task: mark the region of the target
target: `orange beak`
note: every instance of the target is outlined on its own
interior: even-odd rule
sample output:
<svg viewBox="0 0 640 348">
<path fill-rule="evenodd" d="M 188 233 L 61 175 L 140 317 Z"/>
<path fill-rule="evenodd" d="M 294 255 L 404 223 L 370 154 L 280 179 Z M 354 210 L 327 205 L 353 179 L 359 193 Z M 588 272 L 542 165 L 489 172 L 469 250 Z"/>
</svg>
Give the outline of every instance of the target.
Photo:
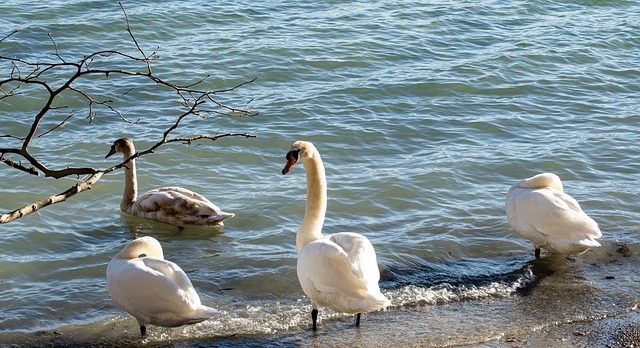
<svg viewBox="0 0 640 348">
<path fill-rule="evenodd" d="M 297 162 L 298 158 L 298 151 L 290 151 L 286 156 L 287 162 L 284 167 L 282 171 L 283 175 L 287 174 L 296 162 Z"/>
</svg>

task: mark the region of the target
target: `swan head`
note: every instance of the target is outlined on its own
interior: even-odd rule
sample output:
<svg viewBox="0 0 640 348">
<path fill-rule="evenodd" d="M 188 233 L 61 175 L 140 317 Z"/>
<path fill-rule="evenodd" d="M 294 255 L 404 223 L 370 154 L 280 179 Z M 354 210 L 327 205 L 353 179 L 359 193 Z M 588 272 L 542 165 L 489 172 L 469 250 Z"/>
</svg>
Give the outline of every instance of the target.
<svg viewBox="0 0 640 348">
<path fill-rule="evenodd" d="M 116 153 L 122 153 L 128 157 L 132 155 L 135 151 L 134 142 L 127 138 L 122 138 L 115 141 L 111 147 L 110 152 L 104 157 L 107 158 L 111 156 Z"/>
<path fill-rule="evenodd" d="M 530 188 L 534 189 L 543 188 L 551 188 L 563 193 L 563 187 L 562 183 L 560 179 L 556 174 L 550 173 L 541 173 L 529 178 L 523 180 L 518 183 L 517 186 L 523 188 Z"/>
<path fill-rule="evenodd" d="M 286 155 L 286 159 L 287 161 L 282 171 L 283 175 L 288 173 L 295 163 L 296 164 L 300 160 L 311 159 L 317 151 L 315 147 L 311 142 L 303 141 L 296 141 L 291 147 L 289 151 Z"/>
<path fill-rule="evenodd" d="M 145 237 L 138 238 L 134 240 L 125 246 L 122 251 L 117 254 L 114 258 L 127 259 L 135 259 L 139 257 L 152 257 L 162 259 L 164 259 L 163 252 L 162 248 L 158 240 L 152 237 L 148 236 L 143 236 Z"/>
</svg>

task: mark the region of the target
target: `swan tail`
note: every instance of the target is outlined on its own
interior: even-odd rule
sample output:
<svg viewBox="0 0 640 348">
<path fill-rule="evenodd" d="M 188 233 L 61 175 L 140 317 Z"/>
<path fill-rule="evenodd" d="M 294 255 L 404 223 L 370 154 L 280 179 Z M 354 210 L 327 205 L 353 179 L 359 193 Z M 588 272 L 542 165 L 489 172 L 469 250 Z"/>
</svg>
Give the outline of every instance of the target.
<svg viewBox="0 0 640 348">
<path fill-rule="evenodd" d="M 391 301 L 380 292 L 377 292 L 379 293 L 373 295 L 370 300 L 375 307 L 375 310 L 388 307 L 391 303 Z"/>
<path fill-rule="evenodd" d="M 596 235 L 585 235 L 581 238 L 579 237 L 575 239 L 574 239 L 573 243 L 572 243 L 575 248 L 582 248 L 585 250 L 592 247 L 599 247 L 602 245 L 595 239 L 601 236 L 601 234 L 599 233 Z"/>
<path fill-rule="evenodd" d="M 198 307 L 193 313 L 190 313 L 188 317 L 184 318 L 183 324 L 182 325 L 198 323 L 209 319 L 220 312 L 212 307 L 203 306 Z"/>
<path fill-rule="evenodd" d="M 586 239 L 580 240 L 578 243 L 579 245 L 587 247 L 600 247 L 601 245 L 599 242 L 594 239 L 588 238 Z"/>
<path fill-rule="evenodd" d="M 337 311 L 347 313 L 353 314 L 371 312 L 388 307 L 391 303 L 382 293 L 378 292 L 379 293 L 370 294 L 363 298 L 356 300 L 352 298 L 345 298 L 345 302 L 339 301 L 334 301 L 334 306 L 329 306 L 331 308 Z M 332 308 L 335 306 L 337 308 Z"/>
<path fill-rule="evenodd" d="M 356 313 L 363 313 L 370 312 L 385 308 L 389 306 L 391 302 L 383 295 L 381 293 L 379 297 L 370 297 L 366 299 L 360 301 L 356 301 L 351 304 L 351 310 L 345 312 Z"/>
<path fill-rule="evenodd" d="M 210 223 L 213 223 L 221 221 L 228 218 L 234 217 L 235 215 L 234 213 L 220 212 L 219 214 L 213 215 L 212 215 L 207 218 Z"/>
<path fill-rule="evenodd" d="M 196 313 L 200 318 L 204 318 L 203 320 L 209 319 L 220 312 L 216 309 L 211 307 L 204 306 L 200 306 L 202 307 L 199 307 Z"/>
<path fill-rule="evenodd" d="M 564 240 L 558 241 L 552 241 L 549 243 L 542 245 L 542 247 L 550 251 L 555 253 L 566 254 L 581 254 L 594 247 L 600 247 L 601 245 L 599 242 L 592 238 L 584 238 L 571 241 Z"/>
<path fill-rule="evenodd" d="M 166 327 L 179 327 L 179 326 L 195 324 L 209 319 L 218 313 L 217 309 L 201 305 L 192 311 L 185 313 L 179 313 L 167 312 L 154 315 L 148 322 L 151 324 Z M 139 324 L 141 321 L 139 318 L 138 320 Z"/>
</svg>

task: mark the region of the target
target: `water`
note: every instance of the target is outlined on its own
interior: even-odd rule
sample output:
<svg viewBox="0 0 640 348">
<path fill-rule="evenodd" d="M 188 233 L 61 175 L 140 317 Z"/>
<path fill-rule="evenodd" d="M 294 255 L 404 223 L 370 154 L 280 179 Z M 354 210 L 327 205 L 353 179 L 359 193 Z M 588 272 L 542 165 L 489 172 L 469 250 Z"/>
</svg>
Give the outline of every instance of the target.
<svg viewBox="0 0 640 348">
<path fill-rule="evenodd" d="M 227 138 L 195 145 L 168 144 L 137 162 L 141 191 L 164 185 L 178 185 L 198 191 L 235 216 L 220 230 L 175 227 L 124 216 L 118 210 L 122 187 L 122 172 L 108 174 L 87 192 L 0 227 L 0 345 L 163 346 L 199 347 L 208 345 L 391 346 L 507 345 L 505 338 L 535 332 L 564 323 L 591 322 L 633 314 L 640 285 L 638 275 L 639 172 L 640 6 L 634 1 L 392 2 L 285 2 L 125 1 L 134 36 L 148 54 L 156 50 L 161 58 L 151 64 L 158 76 L 175 83 L 189 83 L 211 75 L 200 87 L 213 90 L 228 88 L 257 77 L 256 81 L 234 91 L 217 95 L 219 101 L 241 109 L 246 103 L 259 117 L 187 118 L 175 136 L 237 132 L 256 134 L 257 138 Z M 382 271 L 381 289 L 393 302 L 388 310 L 364 315 L 361 329 L 353 329 L 353 317 L 321 310 L 318 334 L 310 334 L 309 304 L 296 281 L 294 234 L 304 212 L 305 178 L 300 166 L 284 177 L 280 174 L 289 145 L 299 138 L 314 142 L 323 156 L 328 175 L 329 203 L 325 233 L 347 230 L 365 234 L 375 246 Z M 98 98 L 111 99 L 132 125 L 101 107 L 90 124 L 86 105 L 70 94 L 60 98 L 78 112 L 63 128 L 33 142 L 32 152 L 53 169 L 69 165 L 108 168 L 118 159 L 103 159 L 115 138 L 132 137 L 140 151 L 154 144 L 182 112 L 175 95 L 139 80 L 113 76 L 77 83 Z M 109 259 L 133 238 L 148 234 L 162 241 L 166 257 L 182 266 L 205 302 L 221 310 L 220 316 L 196 325 L 171 329 L 150 327 L 148 338 L 140 342 L 136 321 L 113 304 L 106 290 L 105 270 Z M 19 32 L 0 44 L 0 55 L 55 62 L 50 34 L 63 58 L 73 62 L 89 53 L 110 48 L 137 55 L 118 4 L 104 1 L 9 1 L 0 4 L 0 38 L 26 22 Z M 503 208 L 505 191 L 515 182 L 543 171 L 555 172 L 564 180 L 565 188 L 599 224 L 603 232 L 602 247 L 572 259 L 547 256 L 535 262 L 530 243 L 509 228 Z M 77 180 L 29 176 L 6 167 L 2 168 L 1 211 L 9 211 L 71 187 Z M 32 88 L 22 98 L 0 101 L 0 134 L 25 135 L 43 94 Z M 62 109 L 45 122 L 42 132 L 61 122 L 67 115 Z M 7 79 L 12 67 L 3 60 L 0 79 Z M 622 243 L 632 250 L 626 257 L 616 251 Z M 0 138 L 0 147 L 15 146 L 15 140 Z"/>
</svg>

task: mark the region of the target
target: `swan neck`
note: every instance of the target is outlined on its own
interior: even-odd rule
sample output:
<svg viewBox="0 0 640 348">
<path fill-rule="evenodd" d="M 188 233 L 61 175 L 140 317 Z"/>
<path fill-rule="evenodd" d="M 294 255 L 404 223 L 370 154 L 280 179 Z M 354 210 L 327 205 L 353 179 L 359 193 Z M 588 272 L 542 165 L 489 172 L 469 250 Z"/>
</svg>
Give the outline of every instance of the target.
<svg viewBox="0 0 640 348">
<path fill-rule="evenodd" d="M 135 159 L 132 159 L 125 167 L 124 173 L 125 175 L 125 187 L 124 192 L 120 206 L 121 211 L 131 215 L 131 209 L 134 202 L 136 201 L 138 188 L 137 187 L 137 179 Z M 132 156 L 135 152 L 135 149 L 131 148 L 126 150 L 123 154 L 123 160 L 125 160 Z"/>
<path fill-rule="evenodd" d="M 327 205 L 327 194 L 325 170 L 320 155 L 316 152 L 314 155 L 303 160 L 303 164 L 306 172 L 307 186 L 307 193 L 305 214 L 297 235 L 296 242 L 298 254 L 304 246 L 310 242 L 322 238 L 322 229 L 325 217 Z"/>
<path fill-rule="evenodd" d="M 114 256 L 114 259 L 134 259 L 145 256 L 157 258 L 164 259 L 163 251 L 162 248 L 157 240 L 150 240 L 146 237 L 135 240 L 123 248 L 124 249 Z"/>
</svg>

